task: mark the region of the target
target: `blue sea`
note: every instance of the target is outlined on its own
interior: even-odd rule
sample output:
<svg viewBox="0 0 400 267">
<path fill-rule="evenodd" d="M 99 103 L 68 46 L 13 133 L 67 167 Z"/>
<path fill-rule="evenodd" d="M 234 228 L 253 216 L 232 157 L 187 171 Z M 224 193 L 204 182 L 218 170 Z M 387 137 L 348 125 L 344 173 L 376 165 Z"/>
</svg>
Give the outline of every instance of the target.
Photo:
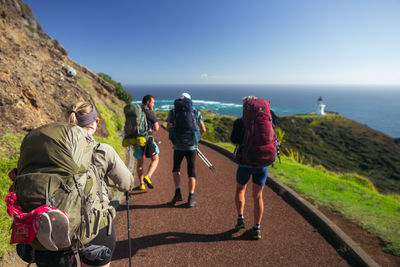
<svg viewBox="0 0 400 267">
<path fill-rule="evenodd" d="M 316 110 L 318 97 L 322 96 L 326 111 L 337 112 L 348 118 L 367 125 L 388 135 L 395 138 L 400 138 L 400 86 L 300 86 L 246 85 L 151 85 L 123 86 L 134 98 L 134 102 L 140 102 L 144 94 L 152 94 L 156 98 L 155 110 L 168 110 L 172 108 L 174 99 L 178 98 L 183 92 L 189 93 L 192 97 L 196 109 L 207 109 L 223 115 L 241 116 L 241 97 L 251 95 L 267 99 L 271 102 L 271 108 L 279 115 L 305 114 Z"/>
</svg>

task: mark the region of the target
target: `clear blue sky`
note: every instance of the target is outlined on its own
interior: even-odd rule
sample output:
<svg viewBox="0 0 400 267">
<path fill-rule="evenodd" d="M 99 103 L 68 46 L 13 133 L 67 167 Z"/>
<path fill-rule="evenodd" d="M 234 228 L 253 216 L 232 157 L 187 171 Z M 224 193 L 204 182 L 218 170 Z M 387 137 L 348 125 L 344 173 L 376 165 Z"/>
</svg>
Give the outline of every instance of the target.
<svg viewBox="0 0 400 267">
<path fill-rule="evenodd" d="M 54 0 L 23 0 L 30 5 L 45 32 L 64 46 L 73 60 L 95 72 L 105 72 L 124 85 L 133 84 L 365 84 L 400 85 L 400 0 L 201 0 L 72 0 L 68 1 Z"/>
</svg>

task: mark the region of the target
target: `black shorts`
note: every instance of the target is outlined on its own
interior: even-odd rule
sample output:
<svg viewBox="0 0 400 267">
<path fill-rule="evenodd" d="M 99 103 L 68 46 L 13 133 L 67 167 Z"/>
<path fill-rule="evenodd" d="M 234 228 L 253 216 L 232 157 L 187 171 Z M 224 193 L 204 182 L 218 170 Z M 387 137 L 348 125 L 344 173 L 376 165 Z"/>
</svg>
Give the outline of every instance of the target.
<svg viewBox="0 0 400 267">
<path fill-rule="evenodd" d="M 187 161 L 187 169 L 188 177 L 191 177 L 195 178 L 196 177 L 195 166 L 195 161 L 197 152 L 196 150 L 184 151 L 178 150 L 174 150 L 174 157 L 173 168 L 172 172 L 178 172 L 180 171 L 180 167 L 183 159 L 185 157 Z"/>
<path fill-rule="evenodd" d="M 116 244 L 115 233 L 113 225 L 112 224 L 112 228 L 111 235 L 107 235 L 108 233 L 108 226 L 101 229 L 95 239 L 92 240 L 86 247 L 90 245 L 95 245 L 104 246 L 108 247 L 111 251 L 111 255 L 112 256 L 107 259 L 100 261 L 99 260 L 93 261 L 85 259 L 85 257 L 81 255 L 81 259 L 85 264 L 95 266 L 101 266 L 106 264 L 110 262 L 112 258 L 113 253 L 115 249 Z"/>
</svg>

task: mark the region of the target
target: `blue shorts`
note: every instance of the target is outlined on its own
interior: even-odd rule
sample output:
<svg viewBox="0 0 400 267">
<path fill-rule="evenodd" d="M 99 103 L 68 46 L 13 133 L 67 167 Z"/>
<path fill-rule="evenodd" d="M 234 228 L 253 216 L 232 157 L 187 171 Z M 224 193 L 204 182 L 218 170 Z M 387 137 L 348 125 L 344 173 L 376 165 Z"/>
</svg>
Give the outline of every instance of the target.
<svg viewBox="0 0 400 267">
<path fill-rule="evenodd" d="M 137 159 L 142 158 L 144 155 L 144 149 L 145 147 L 138 146 L 134 146 L 134 157 Z M 153 142 L 154 146 L 155 146 L 155 150 L 156 154 L 159 154 L 160 153 L 157 143 Z"/>
<path fill-rule="evenodd" d="M 253 183 L 254 183 L 261 186 L 265 186 L 268 174 L 268 167 L 245 167 L 239 166 L 237 170 L 237 172 L 236 179 L 238 184 L 245 185 L 249 181 L 251 174 L 253 178 Z"/>
</svg>

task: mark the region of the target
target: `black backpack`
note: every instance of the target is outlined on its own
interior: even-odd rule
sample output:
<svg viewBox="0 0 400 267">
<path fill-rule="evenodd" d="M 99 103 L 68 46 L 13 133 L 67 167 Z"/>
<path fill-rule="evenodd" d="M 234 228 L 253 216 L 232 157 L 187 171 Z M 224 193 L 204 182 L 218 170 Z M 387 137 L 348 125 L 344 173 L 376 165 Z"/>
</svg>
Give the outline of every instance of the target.
<svg viewBox="0 0 400 267">
<path fill-rule="evenodd" d="M 175 100 L 173 113 L 174 119 L 174 126 L 170 128 L 170 138 L 173 144 L 176 145 L 190 146 L 194 145 L 198 143 L 200 139 L 200 132 L 196 122 L 195 113 L 191 99 L 185 98 L 180 98 Z"/>
</svg>

